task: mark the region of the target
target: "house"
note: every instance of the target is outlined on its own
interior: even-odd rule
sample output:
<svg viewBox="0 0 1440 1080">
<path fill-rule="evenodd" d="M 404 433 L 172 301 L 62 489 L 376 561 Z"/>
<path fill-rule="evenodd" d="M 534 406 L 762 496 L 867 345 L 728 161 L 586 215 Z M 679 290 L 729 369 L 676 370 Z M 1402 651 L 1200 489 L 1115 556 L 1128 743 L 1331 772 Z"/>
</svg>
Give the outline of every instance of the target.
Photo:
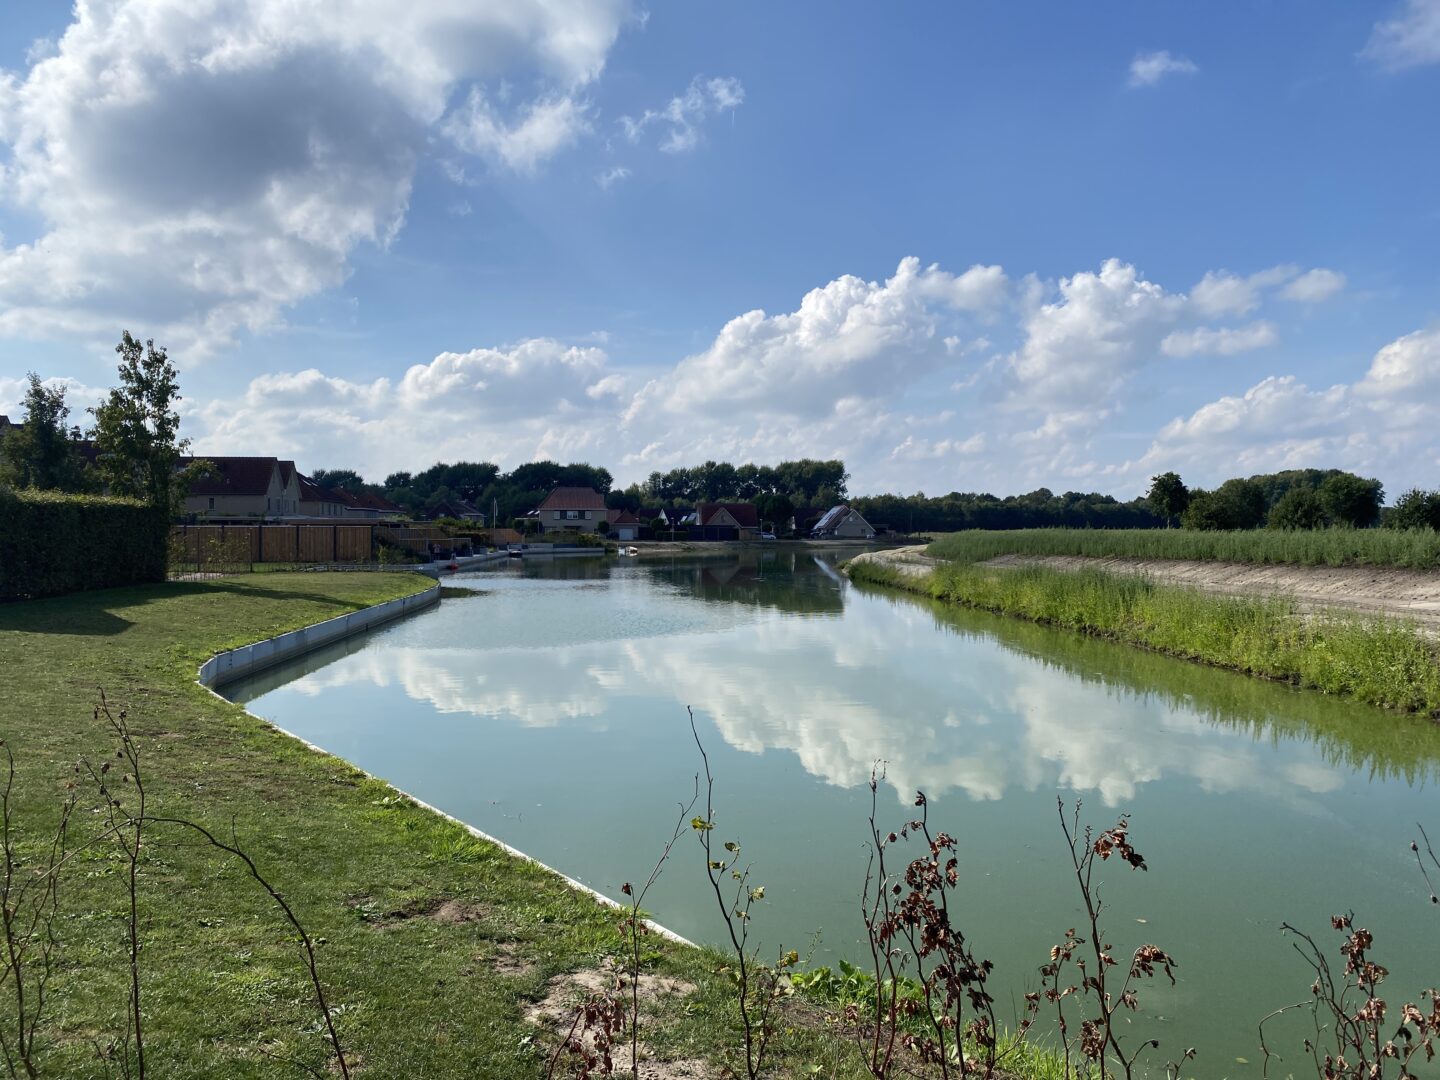
<svg viewBox="0 0 1440 1080">
<path fill-rule="evenodd" d="M 606 520 L 607 510 L 603 496 L 590 487 L 556 487 L 535 510 L 542 533 L 593 533 L 599 522 Z"/>
<path fill-rule="evenodd" d="M 301 516 L 330 518 L 345 517 L 346 506 L 337 492 L 321 488 L 309 478 L 301 474 L 299 478 L 300 497 L 299 502 L 299 512 Z"/>
<path fill-rule="evenodd" d="M 486 515 L 472 504 L 465 500 L 457 498 L 453 498 L 441 502 L 425 516 L 432 520 L 447 518 L 473 522 L 483 526 L 485 521 Z"/>
<path fill-rule="evenodd" d="M 606 519 L 609 524 L 612 536 L 618 541 L 631 541 L 640 539 L 641 521 L 635 514 L 627 510 L 612 510 L 606 511 Z"/>
<path fill-rule="evenodd" d="M 815 523 L 810 532 L 811 538 L 826 539 L 874 540 L 876 536 L 876 531 L 859 512 L 842 503 L 830 509 Z"/>
<path fill-rule="evenodd" d="M 272 457 L 206 457 L 200 459 L 212 466 L 208 475 L 193 482 L 184 501 L 183 512 L 208 517 L 254 517 L 296 515 L 301 513 L 300 504 L 301 497 L 300 476 L 293 462 Z M 181 462 L 187 465 L 197 459 L 189 458 Z"/>
<path fill-rule="evenodd" d="M 689 539 L 693 541 L 721 541 L 758 539 L 761 532 L 758 511 L 752 503 L 703 503 L 696 507 L 694 523 L 688 526 Z"/>
<path fill-rule="evenodd" d="M 380 520 L 398 520 L 407 517 L 406 511 L 400 506 L 372 493 L 357 493 L 342 489 L 338 489 L 330 493 L 344 504 L 344 516 L 349 519 Z"/>
</svg>

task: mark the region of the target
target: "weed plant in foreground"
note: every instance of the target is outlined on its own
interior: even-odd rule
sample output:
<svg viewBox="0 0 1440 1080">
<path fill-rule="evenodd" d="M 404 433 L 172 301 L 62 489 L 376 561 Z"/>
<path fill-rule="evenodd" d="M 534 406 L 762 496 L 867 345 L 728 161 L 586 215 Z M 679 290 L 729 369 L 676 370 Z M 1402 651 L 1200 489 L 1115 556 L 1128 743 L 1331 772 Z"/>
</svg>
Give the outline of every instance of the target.
<svg viewBox="0 0 1440 1080">
<path fill-rule="evenodd" d="M 1370 565 L 1420 569 L 1440 569 L 1440 533 L 1430 527 L 1402 530 L 1335 527 L 1311 530 L 1256 530 L 1226 531 L 1168 530 L 1038 529 L 1003 531 L 972 530 L 945 535 L 928 546 L 927 553 L 937 558 L 968 564 L 1006 555 L 1115 557 L 1327 566 Z"/>
<path fill-rule="evenodd" d="M 961 563 L 945 565 L 918 579 L 870 562 L 856 562 L 848 570 L 854 581 L 907 589 L 940 600 L 1056 626 L 1160 651 L 1169 655 L 1276 680 L 1401 711 L 1440 715 L 1440 657 L 1434 644 L 1410 624 L 1384 618 L 1336 614 L 1302 615 L 1292 602 L 1283 599 L 1222 596 L 1094 570 L 1072 572 L 1036 567 L 1002 571 Z"/>
</svg>

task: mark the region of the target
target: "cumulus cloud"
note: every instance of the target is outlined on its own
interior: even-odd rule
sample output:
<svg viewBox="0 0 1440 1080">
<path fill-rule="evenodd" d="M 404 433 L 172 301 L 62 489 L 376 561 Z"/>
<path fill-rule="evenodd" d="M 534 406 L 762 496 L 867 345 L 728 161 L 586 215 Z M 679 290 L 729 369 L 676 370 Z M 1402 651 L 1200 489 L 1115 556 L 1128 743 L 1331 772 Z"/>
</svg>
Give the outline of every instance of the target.
<svg viewBox="0 0 1440 1080">
<path fill-rule="evenodd" d="M 533 457 L 584 449 L 606 430 L 601 421 L 611 414 L 603 402 L 620 389 L 603 349 L 566 345 L 552 339 L 531 339 L 509 347 L 442 353 L 429 363 L 413 365 L 397 380 L 356 381 L 314 370 L 266 374 L 253 379 L 239 400 L 210 402 L 192 417 L 204 430 L 194 441 L 198 453 L 262 452 L 302 458 L 306 469 L 344 461 L 377 478 L 394 469 L 435 460 L 482 457 L 512 465 Z"/>
<path fill-rule="evenodd" d="M 1306 303 L 1318 303 L 1330 298 L 1342 290 L 1347 282 L 1344 274 L 1329 269 L 1317 268 L 1304 273 L 1287 284 L 1281 291 L 1280 295 L 1286 299 Z"/>
<path fill-rule="evenodd" d="M 1404 0 L 1392 17 L 1377 23 L 1363 52 L 1364 56 L 1390 70 L 1398 70 L 1440 62 L 1440 0 Z"/>
<path fill-rule="evenodd" d="M 1194 62 L 1182 56 L 1173 55 L 1167 50 L 1136 54 L 1129 67 L 1129 85 L 1135 88 L 1153 86 L 1169 75 L 1190 75 L 1198 73 L 1199 69 Z"/>
<path fill-rule="evenodd" d="M 438 134 L 510 168 L 530 169 L 571 142 L 587 122 L 581 91 L 599 75 L 627 11 L 623 0 L 510 0 L 482 5 L 453 0 L 421 4 L 374 0 L 338 19 L 325 9 L 280 0 L 99 0 L 81 5 L 53 52 L 20 75 L 0 75 L 0 136 L 12 153 L 0 176 L 0 198 L 44 223 L 34 239 L 0 248 L 0 334 L 107 336 L 122 324 L 144 323 L 192 357 L 197 347 L 223 345 L 238 329 L 271 326 L 289 305 L 344 281 L 351 252 L 360 244 L 387 245 L 404 222 L 417 162 Z M 482 86 L 513 75 L 536 89 L 530 97 L 499 106 Z"/>
<path fill-rule="evenodd" d="M 1027 405 L 1099 401 L 1111 397 L 1122 382 L 1158 354 L 1159 343 L 1166 331 L 1185 311 L 1186 299 L 1144 279 L 1133 265 L 1111 258 L 1096 272 L 1082 272 L 1060 281 L 1057 300 L 1040 305 L 1026 320 L 1024 343 L 1010 358 L 1010 368 L 1020 385 L 1020 394 Z"/>
<path fill-rule="evenodd" d="M 1440 331 L 1426 330 L 1407 335 L 1378 349 L 1362 379 L 1317 390 L 1293 375 L 1266 377 L 1241 394 L 1227 394 L 1163 426 L 1143 458 L 1116 471 L 1143 475 L 1160 468 L 1193 468 L 1209 482 L 1221 461 L 1226 476 L 1276 469 L 1334 465 L 1382 476 L 1397 488 L 1423 483 L 1440 463 L 1440 443 L 1432 422 L 1440 403 Z"/>
<path fill-rule="evenodd" d="M 975 266 L 957 275 L 910 257 L 902 260 L 893 276 L 882 283 L 846 275 L 808 293 L 794 312 L 772 315 L 757 309 L 730 320 L 707 349 L 682 360 L 671 372 L 649 383 L 637 398 L 633 412 L 657 408 L 672 412 L 737 407 L 763 412 L 813 416 L 833 411 L 839 401 L 856 396 L 881 396 L 942 366 L 949 350 L 937 328 L 940 311 L 982 312 L 1002 302 L 1009 285 L 1000 267 Z"/>
<path fill-rule="evenodd" d="M 1186 357 L 1196 355 L 1231 355 L 1273 345 L 1280 339 L 1273 323 L 1258 321 L 1238 328 L 1217 328 L 1201 327 L 1186 331 L 1173 331 L 1161 341 L 1161 351 L 1171 357 Z"/>
<path fill-rule="evenodd" d="M 679 153 L 693 149 L 699 142 L 701 125 L 712 115 L 737 109 L 745 100 L 744 88 L 738 79 L 731 77 L 705 78 L 697 75 L 684 93 L 675 97 L 661 110 L 647 110 L 638 117 L 622 116 L 620 120 L 622 130 L 630 143 L 638 142 L 647 129 L 659 124 L 667 132 L 660 145 L 662 152 Z"/>
</svg>

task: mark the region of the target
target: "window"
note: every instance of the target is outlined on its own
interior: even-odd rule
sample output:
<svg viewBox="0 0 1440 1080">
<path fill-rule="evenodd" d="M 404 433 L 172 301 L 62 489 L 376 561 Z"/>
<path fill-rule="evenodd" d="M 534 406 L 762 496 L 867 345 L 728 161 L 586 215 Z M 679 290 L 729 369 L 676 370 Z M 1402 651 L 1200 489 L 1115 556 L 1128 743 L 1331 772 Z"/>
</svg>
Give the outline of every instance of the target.
<svg viewBox="0 0 1440 1080">
<path fill-rule="evenodd" d="M 553 511 L 554 519 L 558 520 L 562 519 L 562 511 L 558 510 Z"/>
<path fill-rule="evenodd" d="M 215 497 L 208 497 L 208 510 L 215 510 Z"/>
<path fill-rule="evenodd" d="M 589 520 L 591 516 L 591 512 L 588 510 L 582 512 L 582 519 Z"/>
<path fill-rule="evenodd" d="M 580 512 L 575 510 L 569 510 L 564 512 L 567 520 L 578 520 L 580 516 Z"/>
</svg>

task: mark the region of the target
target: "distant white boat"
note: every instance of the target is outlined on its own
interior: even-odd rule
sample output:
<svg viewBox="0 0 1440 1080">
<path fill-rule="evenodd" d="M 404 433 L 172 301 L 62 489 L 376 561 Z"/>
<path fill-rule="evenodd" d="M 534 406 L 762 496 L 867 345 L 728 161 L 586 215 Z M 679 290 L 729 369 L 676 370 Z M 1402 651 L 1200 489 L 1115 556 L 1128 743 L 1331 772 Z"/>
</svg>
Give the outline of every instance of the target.
<svg viewBox="0 0 1440 1080">
<path fill-rule="evenodd" d="M 633 546 L 629 546 L 620 549 L 619 554 L 626 556 L 639 556 L 639 549 Z"/>
</svg>

